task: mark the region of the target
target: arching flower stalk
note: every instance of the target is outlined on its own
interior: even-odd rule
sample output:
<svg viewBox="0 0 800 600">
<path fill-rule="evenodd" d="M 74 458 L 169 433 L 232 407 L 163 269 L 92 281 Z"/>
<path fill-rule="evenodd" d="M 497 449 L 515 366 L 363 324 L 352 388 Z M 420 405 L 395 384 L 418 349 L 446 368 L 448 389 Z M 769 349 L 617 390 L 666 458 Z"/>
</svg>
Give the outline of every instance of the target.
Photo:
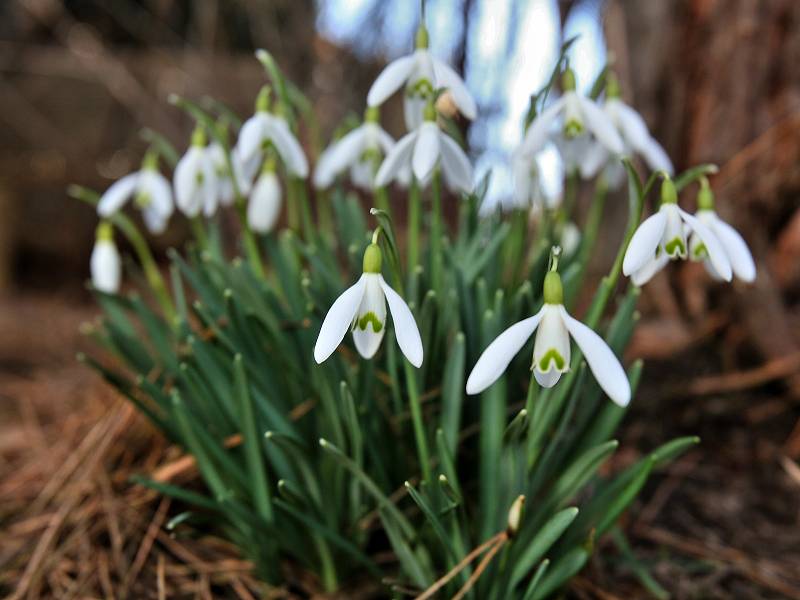
<svg viewBox="0 0 800 600">
<path fill-rule="evenodd" d="M 435 91 L 440 88 L 448 89 L 457 108 L 468 119 L 473 120 L 477 114 L 477 106 L 461 77 L 447 64 L 431 55 L 428 49 L 429 43 L 428 33 L 424 25 L 420 25 L 417 33 L 414 53 L 395 60 L 387 65 L 370 88 L 367 98 L 367 106 L 376 107 L 382 104 L 401 87 L 405 88 L 404 103 L 404 112 L 406 124 L 409 130 L 417 129 L 424 120 L 424 110 L 427 103 L 435 98 Z"/>
<path fill-rule="evenodd" d="M 118 293 L 120 287 L 122 266 L 120 256 L 114 241 L 113 228 L 110 222 L 101 221 L 96 230 L 96 239 L 90 259 L 90 266 L 92 285 L 98 290 L 110 294 Z"/>
<path fill-rule="evenodd" d="M 621 100 L 618 81 L 614 75 L 609 74 L 606 87 L 606 99 L 603 105 L 603 110 L 618 131 L 625 147 L 624 155 L 639 154 L 653 171 L 661 171 L 673 176 L 674 168 L 669 157 L 661 145 L 652 137 L 644 120 L 639 113 Z M 621 162 L 615 158 L 603 144 L 594 144 L 585 158 L 584 170 L 588 173 L 596 173 L 602 169 L 605 178 L 610 187 L 617 188 L 625 182 L 625 169 Z"/>
<path fill-rule="evenodd" d="M 705 176 L 701 181 L 701 188 L 698 194 L 698 211 L 694 216 L 716 235 L 731 265 L 733 274 L 739 279 L 747 283 L 753 282 L 756 277 L 756 268 L 754 260 L 745 240 L 732 226 L 722 220 L 717 214 L 715 210 L 713 193 Z M 696 232 L 692 232 L 689 238 L 689 255 L 691 260 L 702 261 L 710 275 L 717 280 L 723 279 L 716 270 L 711 260 L 707 247 Z"/>
<path fill-rule="evenodd" d="M 314 173 L 313 182 L 318 189 L 328 188 L 337 176 L 343 172 L 349 170 L 350 178 L 355 185 L 367 191 L 373 191 L 375 183 L 375 174 L 378 166 L 384 157 L 391 151 L 395 144 L 395 140 L 383 130 L 379 123 L 379 110 L 375 107 L 369 107 L 365 112 L 364 123 L 351 131 L 330 146 L 321 154 Z"/>
<path fill-rule="evenodd" d="M 563 287 L 557 269 L 560 248 L 555 247 L 551 255 L 551 264 L 544 283 L 544 305 L 538 313 L 506 329 L 483 352 L 468 378 L 466 388 L 467 394 L 478 394 L 495 382 L 504 372 L 513 358 L 535 332 L 532 370 L 536 381 L 545 388 L 553 387 L 569 369 L 571 356 L 570 337 L 574 340 L 582 352 L 598 383 L 612 401 L 621 406 L 629 404 L 631 393 L 630 386 L 624 370 L 613 352 L 601 337 L 591 329 L 568 314 L 563 304 Z"/>
<path fill-rule="evenodd" d="M 198 125 L 193 132 L 191 146 L 177 164 L 174 175 L 174 189 L 176 205 L 188 218 L 196 217 L 202 209 L 206 216 L 210 216 L 215 212 L 218 201 L 218 185 L 215 166 L 210 149 L 206 144 L 206 134 L 204 129 Z"/>
<path fill-rule="evenodd" d="M 253 186 L 247 208 L 247 218 L 250 228 L 254 231 L 261 233 L 267 233 L 273 230 L 279 219 L 282 202 L 282 194 L 279 180 L 275 172 L 275 159 L 269 156 L 265 161 L 260 175 Z"/>
<path fill-rule="evenodd" d="M 139 171 L 126 175 L 110 186 L 102 196 L 97 206 L 98 215 L 102 218 L 108 218 L 120 210 L 130 199 L 134 199 L 134 204 L 141 210 L 145 224 L 150 232 L 154 234 L 162 234 L 174 209 L 171 186 L 165 177 L 158 172 L 158 155 L 153 151 L 146 153 Z"/>
<path fill-rule="evenodd" d="M 243 167 L 244 178 L 248 181 L 252 181 L 259 169 L 265 157 L 265 151 L 270 147 L 274 147 L 289 174 L 301 178 L 307 178 L 309 170 L 307 160 L 300 144 L 292 132 L 288 123 L 280 114 L 270 112 L 270 99 L 269 88 L 265 86 L 258 95 L 255 114 L 244 123 L 240 131 L 235 151 Z"/>
<path fill-rule="evenodd" d="M 640 286 L 645 284 L 671 260 L 685 259 L 690 255 L 687 234 L 694 235 L 704 248 L 704 254 L 719 277 L 726 281 L 730 281 L 732 277 L 731 263 L 723 246 L 717 236 L 707 224 L 684 211 L 677 205 L 677 194 L 674 184 L 666 175 L 661 188 L 661 204 L 659 210 L 640 224 L 630 241 L 624 257 L 622 269 L 624 274 L 630 277 L 635 285 Z"/>
<path fill-rule="evenodd" d="M 419 369 L 423 360 L 423 348 L 419 330 L 409 307 L 399 294 L 386 283 L 381 274 L 382 254 L 377 242 L 378 229 L 372 243 L 366 249 L 363 260 L 363 273 L 356 283 L 341 294 L 330 308 L 322 324 L 314 350 L 314 357 L 317 363 L 325 361 L 341 343 L 348 330 L 352 331 L 355 344 L 360 355 L 366 359 L 371 359 L 379 348 L 386 330 L 387 304 L 394 323 L 395 335 L 399 347 L 411 364 Z"/>
<path fill-rule="evenodd" d="M 560 151 L 568 172 L 579 171 L 582 177 L 586 178 L 594 175 L 583 166 L 587 156 L 593 146 L 594 140 L 601 145 L 613 156 L 621 156 L 625 150 L 623 141 L 610 118 L 594 101 L 577 93 L 574 73 L 568 68 L 562 73 L 562 97 L 541 112 L 531 123 L 527 130 L 520 149 L 523 155 L 532 156 L 542 150 L 548 141 L 553 140 Z M 559 127 L 554 131 L 556 123 Z"/>
<path fill-rule="evenodd" d="M 400 179 L 409 168 L 418 181 L 423 185 L 428 185 L 436 167 L 440 166 L 445 183 L 452 191 L 468 193 L 473 190 L 473 174 L 472 167 L 468 158 L 457 142 L 440 129 L 436 122 L 436 111 L 433 101 L 429 101 L 425 109 L 425 119 L 418 129 L 407 134 L 399 140 L 387 155 L 376 175 L 375 184 L 382 187 L 394 180 Z"/>
</svg>

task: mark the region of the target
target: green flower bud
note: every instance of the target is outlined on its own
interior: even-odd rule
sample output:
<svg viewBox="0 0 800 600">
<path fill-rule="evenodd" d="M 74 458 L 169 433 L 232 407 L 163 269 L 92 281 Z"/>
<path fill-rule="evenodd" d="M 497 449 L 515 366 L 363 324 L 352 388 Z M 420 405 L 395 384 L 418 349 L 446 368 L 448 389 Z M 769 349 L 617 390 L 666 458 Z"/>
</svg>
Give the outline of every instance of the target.
<svg viewBox="0 0 800 600">
<path fill-rule="evenodd" d="M 96 229 L 96 241 L 113 241 L 113 227 L 111 223 L 107 221 L 101 221 L 98 225 Z"/>
<path fill-rule="evenodd" d="M 429 35 L 427 29 L 422 23 L 417 30 L 415 40 L 415 49 L 427 49 L 429 46 Z"/>
<path fill-rule="evenodd" d="M 576 87 L 576 81 L 574 72 L 571 68 L 567 67 L 563 72 L 561 76 L 561 84 L 563 92 L 575 91 Z"/>
<path fill-rule="evenodd" d="M 380 109 L 375 106 L 370 106 L 365 110 L 364 117 L 364 121 L 367 123 L 378 123 L 380 119 Z"/>
<path fill-rule="evenodd" d="M 153 150 L 149 150 L 145 155 L 142 162 L 141 170 L 152 170 L 154 171 L 158 169 L 158 161 L 159 157 L 157 152 Z"/>
<path fill-rule="evenodd" d="M 508 514 L 507 531 L 509 538 L 513 538 L 517 534 L 523 516 L 523 512 L 525 501 L 525 495 L 519 495 L 514 502 L 511 507 Z"/>
<path fill-rule="evenodd" d="M 269 112 L 270 98 L 271 92 L 269 86 L 263 86 L 260 91 L 257 97 L 255 107 L 255 112 Z"/>
<path fill-rule="evenodd" d="M 677 204 L 678 199 L 676 190 L 673 182 L 669 177 L 665 177 L 662 184 L 661 191 L 661 204 Z"/>
<path fill-rule="evenodd" d="M 378 244 L 372 243 L 366 249 L 363 260 L 363 269 L 364 273 L 380 273 L 382 265 L 382 253 Z"/>
<path fill-rule="evenodd" d="M 544 303 L 549 304 L 563 304 L 563 288 L 560 276 L 557 271 L 549 271 L 545 277 L 543 289 Z"/>
<path fill-rule="evenodd" d="M 205 129 L 199 125 L 195 127 L 193 132 L 191 141 L 191 145 L 197 147 L 205 147 L 207 141 Z"/>
<path fill-rule="evenodd" d="M 704 176 L 701 180 L 701 187 L 697 197 L 698 210 L 714 210 L 715 206 L 714 198 L 714 194 L 710 187 L 707 179 Z"/>
</svg>

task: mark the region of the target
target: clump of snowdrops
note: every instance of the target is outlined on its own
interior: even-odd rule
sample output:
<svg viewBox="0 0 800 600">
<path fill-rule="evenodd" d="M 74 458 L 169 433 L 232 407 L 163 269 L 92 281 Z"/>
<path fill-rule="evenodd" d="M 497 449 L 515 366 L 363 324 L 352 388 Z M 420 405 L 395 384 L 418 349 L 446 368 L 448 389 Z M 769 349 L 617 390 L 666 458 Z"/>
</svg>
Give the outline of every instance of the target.
<svg viewBox="0 0 800 600">
<path fill-rule="evenodd" d="M 281 585 L 298 566 L 316 577 L 320 589 L 332 591 L 372 578 L 385 584 L 388 596 L 544 599 L 563 587 L 588 562 L 598 538 L 611 530 L 623 553 L 628 547 L 615 524 L 654 471 L 697 442 L 696 438 L 675 439 L 615 473 L 599 473 L 618 448 L 615 435 L 643 374 L 640 360 L 623 367 L 621 358 L 636 324 L 639 287 L 672 260 L 701 260 L 715 278 L 753 280 L 755 269 L 742 237 L 716 216 L 708 181 L 715 168 L 703 165 L 674 177 L 670 161 L 637 113 L 622 101 L 612 71 L 605 69 L 588 95 L 581 95 L 565 58 L 566 44 L 548 83 L 531 101 L 523 142 L 513 156 L 514 192 L 509 198 L 487 199 L 488 177 L 476 182 L 455 111 L 473 119 L 479 110 L 457 72 L 428 53 L 428 33 L 421 26 L 413 53 L 388 65 L 369 92 L 363 123 L 351 123 L 311 162 L 305 154 L 318 130 L 310 104 L 264 50 L 257 53 L 268 79 L 245 122 L 218 102 L 169 98 L 197 123 L 183 156 L 153 132 L 141 167 L 100 194 L 75 186 L 70 193 L 95 206 L 101 219 L 91 263 L 93 288 L 105 316 L 86 330 L 116 362 L 81 355 L 171 440 L 194 457 L 202 481 L 183 486 L 142 477 L 135 480 L 179 501 L 168 528 L 217 533 L 235 542 L 267 585 Z M 193 237 L 182 251 L 170 250 L 168 272 L 158 268 L 135 213 L 153 236 L 162 233 L 176 212 L 190 221 Z M 563 198 L 546 198 L 541 191 L 537 155 L 548 142 L 556 143 L 567 169 Z M 395 92 L 402 94 L 408 132 L 396 141 L 380 127 L 380 106 Z M 603 226 L 607 195 L 627 183 L 628 222 L 624 232 Z M 616 254 L 600 284 L 587 289 L 587 262 L 602 247 Z M 121 294 L 123 268 L 114 235 L 125 237 L 137 258 L 124 267 L 130 283 Z M 699 212 L 694 217 L 678 206 L 678 194 L 699 188 Z M 592 200 L 579 228 L 575 200 L 581 186 L 593 186 Z M 238 217 L 240 237 L 226 240 L 219 222 L 227 211 Z M 640 225 L 646 205 L 660 188 L 659 208 Z M 643 183 L 632 161 L 639 160 L 654 173 Z M 456 223 L 443 219 L 444 204 L 455 204 Z M 587 311 L 576 314 L 578 297 L 590 298 Z M 644 583 L 658 594 L 657 585 L 638 568 Z"/>
</svg>

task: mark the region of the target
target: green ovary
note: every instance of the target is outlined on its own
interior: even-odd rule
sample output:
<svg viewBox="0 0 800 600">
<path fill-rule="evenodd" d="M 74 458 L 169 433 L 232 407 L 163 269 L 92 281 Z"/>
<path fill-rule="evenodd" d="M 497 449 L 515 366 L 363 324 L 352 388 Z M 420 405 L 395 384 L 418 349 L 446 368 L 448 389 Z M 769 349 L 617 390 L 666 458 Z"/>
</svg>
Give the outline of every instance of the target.
<svg viewBox="0 0 800 600">
<path fill-rule="evenodd" d="M 370 311 L 359 318 L 357 322 L 357 326 L 360 330 L 365 331 L 369 323 L 372 323 L 373 332 L 378 333 L 382 330 L 383 324 L 377 317 L 374 312 Z"/>
<path fill-rule="evenodd" d="M 539 362 L 539 370 L 543 372 L 547 372 L 551 362 L 554 362 L 556 369 L 560 371 L 564 369 L 566 362 L 562 355 L 554 349 L 549 349 Z"/>
<path fill-rule="evenodd" d="M 682 239 L 678 238 L 674 238 L 674 239 L 665 244 L 664 248 L 666 252 L 669 257 L 673 258 L 677 256 L 686 256 L 686 247 Z"/>
</svg>

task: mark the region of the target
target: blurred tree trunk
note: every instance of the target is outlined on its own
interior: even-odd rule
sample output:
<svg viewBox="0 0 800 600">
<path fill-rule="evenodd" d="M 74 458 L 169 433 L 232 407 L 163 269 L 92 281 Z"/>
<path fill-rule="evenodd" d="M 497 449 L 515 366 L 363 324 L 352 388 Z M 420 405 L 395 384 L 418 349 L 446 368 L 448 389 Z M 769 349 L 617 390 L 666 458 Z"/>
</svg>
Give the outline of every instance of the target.
<svg viewBox="0 0 800 600">
<path fill-rule="evenodd" d="M 756 284 L 733 295 L 743 322 L 765 358 L 773 358 L 799 350 L 798 328 L 791 323 L 799 317 L 785 302 L 800 289 L 800 239 L 798 200 L 800 190 L 800 4 L 797 0 L 610 0 L 606 22 L 608 42 L 628 100 L 640 110 L 680 170 L 705 161 L 719 164 L 721 171 L 711 182 L 717 194 L 718 212 L 738 228 L 749 241 L 760 266 Z M 790 386 L 800 395 L 800 377 Z M 691 207 L 691 193 L 685 198 Z"/>
</svg>

